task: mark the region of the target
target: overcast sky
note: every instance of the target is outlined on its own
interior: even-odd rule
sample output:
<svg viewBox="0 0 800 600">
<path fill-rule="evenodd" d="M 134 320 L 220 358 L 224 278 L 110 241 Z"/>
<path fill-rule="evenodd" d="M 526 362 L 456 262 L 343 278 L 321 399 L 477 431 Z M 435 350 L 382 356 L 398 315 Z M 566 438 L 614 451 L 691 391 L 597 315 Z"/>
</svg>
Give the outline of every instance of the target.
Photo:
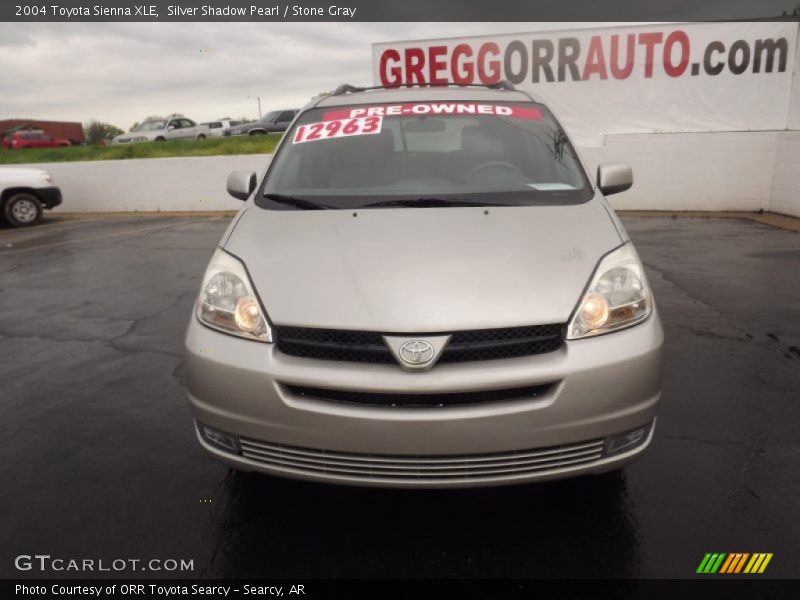
<svg viewBox="0 0 800 600">
<path fill-rule="evenodd" d="M 273 109 L 299 107 L 319 92 L 333 89 L 341 83 L 371 84 L 371 42 L 467 35 L 602 26 L 598 23 L 516 23 L 163 23 L 0 23 L 0 73 L 2 77 L 0 96 L 0 118 L 29 118 L 78 121 L 103 120 L 126 130 L 147 115 L 180 112 L 200 122 L 223 117 L 257 117 L 257 102 L 248 95 L 261 97 L 263 113 Z"/>
</svg>

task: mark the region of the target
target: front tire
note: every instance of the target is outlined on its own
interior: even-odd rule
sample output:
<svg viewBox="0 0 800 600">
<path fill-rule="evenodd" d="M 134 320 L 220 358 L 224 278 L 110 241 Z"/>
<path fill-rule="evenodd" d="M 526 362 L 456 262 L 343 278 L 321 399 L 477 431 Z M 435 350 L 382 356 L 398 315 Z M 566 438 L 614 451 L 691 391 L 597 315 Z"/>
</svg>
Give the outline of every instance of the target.
<svg viewBox="0 0 800 600">
<path fill-rule="evenodd" d="M 158 137 L 153 141 L 158 142 L 164 142 L 167 140 L 163 137 Z"/>
<path fill-rule="evenodd" d="M 199 134 L 197 137 L 198 140 L 202 140 L 206 139 L 206 135 L 202 134 Z"/>
<path fill-rule="evenodd" d="M 23 192 L 15 194 L 8 198 L 4 204 L 3 211 L 4 216 L 7 222 L 14 227 L 26 227 L 35 225 L 41 221 L 43 214 L 43 209 L 40 201 L 32 194 Z"/>
</svg>

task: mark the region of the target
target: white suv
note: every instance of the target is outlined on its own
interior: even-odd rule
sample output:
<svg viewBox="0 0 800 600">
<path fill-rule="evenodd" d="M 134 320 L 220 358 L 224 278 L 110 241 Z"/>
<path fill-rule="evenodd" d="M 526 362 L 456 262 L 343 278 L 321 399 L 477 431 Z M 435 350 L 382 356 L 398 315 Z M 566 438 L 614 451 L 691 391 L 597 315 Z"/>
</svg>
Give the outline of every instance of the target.
<svg viewBox="0 0 800 600">
<path fill-rule="evenodd" d="M 0 205 L 3 215 L 8 223 L 15 227 L 33 226 L 41 220 L 44 208 L 51 209 L 61 204 L 62 200 L 61 190 L 53 184 L 53 179 L 47 171 L 33 168 L 3 167 L 0 171 Z"/>
</svg>

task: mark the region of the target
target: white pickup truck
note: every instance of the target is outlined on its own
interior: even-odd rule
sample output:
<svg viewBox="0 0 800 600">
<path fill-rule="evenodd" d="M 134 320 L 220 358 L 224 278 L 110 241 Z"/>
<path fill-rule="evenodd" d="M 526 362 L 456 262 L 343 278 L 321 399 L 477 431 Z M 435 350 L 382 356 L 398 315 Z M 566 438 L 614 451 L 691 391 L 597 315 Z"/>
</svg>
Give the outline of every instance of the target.
<svg viewBox="0 0 800 600">
<path fill-rule="evenodd" d="M 22 227 L 35 225 L 41 220 L 44 208 L 51 209 L 61 204 L 62 198 L 61 191 L 53 182 L 52 178 L 48 172 L 40 169 L 16 167 L 0 167 L 0 207 L 2 211 L 2 215 L 9 224 L 15 227 Z"/>
<path fill-rule="evenodd" d="M 209 134 L 208 125 L 197 125 L 193 120 L 182 117 L 174 117 L 176 118 L 147 120 L 131 131 L 114 137 L 111 143 L 116 144 L 155 141 L 159 142 L 175 139 L 205 139 Z"/>
</svg>

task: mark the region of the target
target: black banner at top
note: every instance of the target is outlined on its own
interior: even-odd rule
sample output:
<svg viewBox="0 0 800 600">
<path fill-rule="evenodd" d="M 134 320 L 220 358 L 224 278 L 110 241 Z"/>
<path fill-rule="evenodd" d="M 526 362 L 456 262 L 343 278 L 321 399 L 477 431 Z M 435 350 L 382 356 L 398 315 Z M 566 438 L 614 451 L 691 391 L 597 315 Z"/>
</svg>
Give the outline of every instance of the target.
<svg viewBox="0 0 800 600">
<path fill-rule="evenodd" d="M 307 22 L 360 21 L 365 22 L 418 21 L 425 22 L 602 21 L 693 21 L 754 20 L 798 17 L 800 6 L 796 0 L 704 0 L 700 2 L 666 2 L 662 0 L 457 0 L 158 0 L 135 0 L 132 4 L 121 0 L 13 0 L 0 3 L 0 21 L 23 22 L 140 22 L 196 21 Z"/>
</svg>

